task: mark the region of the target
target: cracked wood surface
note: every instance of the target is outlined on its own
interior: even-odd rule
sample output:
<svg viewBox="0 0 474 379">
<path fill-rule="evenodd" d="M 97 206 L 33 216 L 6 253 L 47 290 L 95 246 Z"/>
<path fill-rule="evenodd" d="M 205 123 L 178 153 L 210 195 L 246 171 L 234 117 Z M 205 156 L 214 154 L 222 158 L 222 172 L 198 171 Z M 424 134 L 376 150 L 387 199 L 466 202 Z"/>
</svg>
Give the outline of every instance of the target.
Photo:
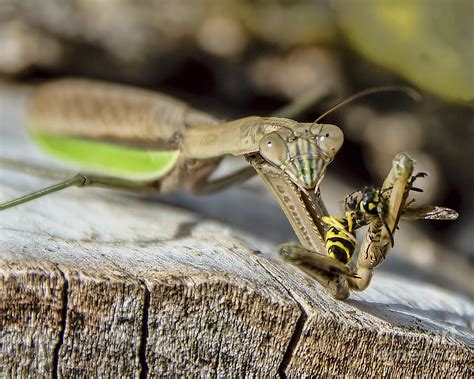
<svg viewBox="0 0 474 379">
<path fill-rule="evenodd" d="M 455 376 L 468 375 L 473 356 L 473 307 L 469 301 L 454 294 L 419 283 L 409 283 L 398 277 L 376 275 L 370 289 L 344 302 L 332 300 L 315 281 L 284 263 L 271 259 L 275 247 L 222 225 L 174 208 L 108 191 L 71 189 L 1 213 L 0 225 L 2 352 L 1 360 L 5 376 L 70 377 L 116 376 L 129 377 L 193 376 L 211 377 L 260 376 L 388 375 Z M 2 171 L 2 198 L 18 195 L 45 184 L 45 180 L 18 173 Z"/>
<path fill-rule="evenodd" d="M 471 301 L 454 293 L 403 278 L 376 273 L 369 289 L 342 302 L 331 299 L 317 283 L 294 268 L 275 259 L 275 247 L 245 233 L 172 207 L 111 191 L 92 189 L 71 189 L 0 213 L 0 336 L 2 377 L 159 377 L 180 376 L 223 377 L 256 376 L 260 377 L 381 376 L 430 376 L 459 377 L 472 375 L 474 309 Z M 26 142 L 22 131 L 1 123 L 0 155 L 39 163 L 44 158 Z M 47 180 L 3 169 L 0 173 L 0 202 L 50 184 Z"/>
</svg>

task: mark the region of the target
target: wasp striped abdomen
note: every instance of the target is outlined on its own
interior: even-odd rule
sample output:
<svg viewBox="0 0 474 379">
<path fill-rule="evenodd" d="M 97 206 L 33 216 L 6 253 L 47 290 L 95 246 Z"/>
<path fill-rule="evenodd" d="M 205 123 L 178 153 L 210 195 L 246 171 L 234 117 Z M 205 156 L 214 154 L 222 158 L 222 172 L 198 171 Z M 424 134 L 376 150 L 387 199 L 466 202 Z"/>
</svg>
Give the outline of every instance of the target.
<svg viewBox="0 0 474 379">
<path fill-rule="evenodd" d="M 330 226 L 326 234 L 326 245 L 325 245 L 328 255 L 342 263 L 346 264 L 349 263 L 355 250 L 356 240 L 355 232 L 353 230 L 353 224 L 349 214 L 348 218 L 328 217 L 326 216 L 321 219 Z"/>
</svg>

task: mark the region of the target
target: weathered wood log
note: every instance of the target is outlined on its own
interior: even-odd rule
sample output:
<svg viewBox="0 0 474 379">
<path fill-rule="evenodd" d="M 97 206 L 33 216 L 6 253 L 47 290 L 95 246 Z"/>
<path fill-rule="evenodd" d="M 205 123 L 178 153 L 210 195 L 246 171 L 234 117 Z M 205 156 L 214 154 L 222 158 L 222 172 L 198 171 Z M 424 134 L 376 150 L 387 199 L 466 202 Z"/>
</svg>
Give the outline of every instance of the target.
<svg viewBox="0 0 474 379">
<path fill-rule="evenodd" d="M 472 375 L 474 306 L 462 296 L 431 286 L 377 273 L 369 289 L 344 302 L 332 299 L 316 282 L 293 267 L 274 259 L 274 246 L 225 226 L 175 208 L 109 191 L 71 189 L 0 213 L 0 336 L 2 377 L 161 377 L 172 376 L 195 377 L 248 377 L 397 376 L 462 377 Z M 44 179 L 2 169 L 0 173 L 0 202 L 49 184 Z M 2 155 L 36 159 L 36 153 L 25 145 L 17 152 L 18 139 L 1 125 Z"/>
<path fill-rule="evenodd" d="M 85 191 L 75 189 L 3 212 L 0 223 L 2 362 L 5 376 L 147 376 L 253 376 L 388 375 L 424 375 L 455 376 L 467 375 L 473 355 L 473 307 L 467 300 L 433 287 L 379 275 L 368 290 L 344 302 L 334 300 L 314 281 L 291 267 L 255 252 L 269 249 L 257 241 L 245 242 L 229 228 L 172 208 L 95 190 Z M 2 197 L 15 195 L 43 184 L 39 179 L 2 171 Z"/>
</svg>

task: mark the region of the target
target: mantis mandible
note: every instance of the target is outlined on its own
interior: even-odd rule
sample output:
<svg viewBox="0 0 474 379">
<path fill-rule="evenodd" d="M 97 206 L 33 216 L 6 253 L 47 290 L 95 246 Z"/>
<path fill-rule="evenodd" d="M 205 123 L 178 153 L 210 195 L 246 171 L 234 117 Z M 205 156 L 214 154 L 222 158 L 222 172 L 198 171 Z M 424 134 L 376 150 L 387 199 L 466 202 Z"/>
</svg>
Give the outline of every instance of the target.
<svg viewBox="0 0 474 379">
<path fill-rule="evenodd" d="M 331 111 L 344 103 L 368 94 L 388 90 L 408 90 L 403 87 L 385 87 L 364 91 L 335 106 L 312 123 L 299 123 L 288 118 L 251 116 L 227 122 L 223 122 L 208 114 L 194 109 L 179 100 L 153 92 L 119 85 L 83 80 L 67 79 L 48 83 L 39 87 L 32 96 L 27 113 L 27 121 L 32 138 L 48 152 L 60 158 L 83 165 L 91 174 L 78 174 L 63 182 L 0 205 L 0 211 L 71 186 L 96 186 L 132 189 L 150 189 L 164 193 L 184 186 L 191 191 L 200 193 L 215 191 L 247 179 L 257 173 L 273 192 L 296 234 L 302 246 L 286 244 L 279 250 L 283 258 L 304 268 L 311 267 L 312 274 L 337 298 L 347 298 L 350 287 L 361 291 L 368 285 L 374 264 L 367 265 L 365 260 L 360 258 L 355 270 L 325 255 L 325 234 L 328 227 L 321 219 L 328 214 L 320 196 L 319 185 L 329 165 L 343 144 L 343 133 L 338 126 L 318 122 Z M 399 158 L 396 164 L 401 167 L 400 175 L 391 172 L 384 187 L 391 187 L 389 222 L 390 228 L 395 229 L 402 209 L 405 205 L 407 189 L 413 166 L 409 159 Z M 224 155 L 244 156 L 251 166 L 214 180 L 209 179 Z M 372 237 L 369 250 L 386 249 L 383 229 L 379 228 L 368 232 Z M 291 107 L 286 116 L 292 116 Z"/>
</svg>

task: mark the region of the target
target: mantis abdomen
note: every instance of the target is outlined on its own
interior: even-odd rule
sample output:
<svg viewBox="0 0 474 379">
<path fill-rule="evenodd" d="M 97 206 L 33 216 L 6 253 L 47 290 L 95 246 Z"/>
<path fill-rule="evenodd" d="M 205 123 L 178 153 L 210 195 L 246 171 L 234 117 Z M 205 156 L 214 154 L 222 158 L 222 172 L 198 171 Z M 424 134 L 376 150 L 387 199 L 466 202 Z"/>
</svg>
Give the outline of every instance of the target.
<svg viewBox="0 0 474 379">
<path fill-rule="evenodd" d="M 108 83 L 85 80 L 65 79 L 40 86 L 34 93 L 29 104 L 27 115 L 28 126 L 36 132 L 52 135 L 94 139 L 126 145 L 170 149 L 177 149 L 180 140 L 187 126 L 192 126 L 198 124 L 218 124 L 218 120 L 212 116 L 189 107 L 186 103 L 165 95 L 141 89 Z"/>
</svg>

